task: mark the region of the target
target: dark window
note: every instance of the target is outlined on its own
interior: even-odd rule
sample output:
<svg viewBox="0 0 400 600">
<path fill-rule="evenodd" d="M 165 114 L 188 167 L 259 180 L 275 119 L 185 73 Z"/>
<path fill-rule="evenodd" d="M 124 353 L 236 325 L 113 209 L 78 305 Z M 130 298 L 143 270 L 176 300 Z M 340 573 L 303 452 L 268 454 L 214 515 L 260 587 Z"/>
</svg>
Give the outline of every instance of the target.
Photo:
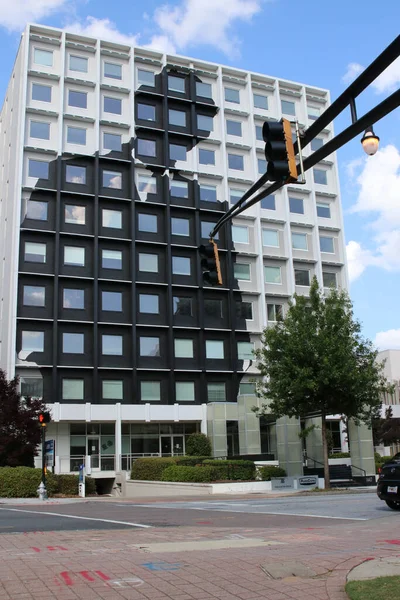
<svg viewBox="0 0 400 600">
<path fill-rule="evenodd" d="M 102 301 L 102 310 L 105 311 L 122 312 L 122 292 L 118 292 L 102 291 L 101 295 Z"/>
<path fill-rule="evenodd" d="M 222 300 L 217 300 L 205 299 L 204 302 L 204 311 L 206 316 L 214 318 L 222 318 L 223 314 L 222 313 Z"/>
<path fill-rule="evenodd" d="M 155 215 L 144 213 L 138 213 L 138 231 L 144 232 L 157 233 L 157 216 Z"/>
<path fill-rule="evenodd" d="M 81 92 L 72 90 L 68 90 L 68 105 L 70 106 L 87 109 L 87 93 L 85 92 Z"/>
<path fill-rule="evenodd" d="M 196 95 L 201 97 L 212 98 L 212 85 L 207 83 L 200 82 L 196 82 Z"/>
<path fill-rule="evenodd" d="M 266 110 L 268 110 L 268 100 L 267 96 L 262 95 L 258 94 L 253 94 L 254 103 L 254 107 L 259 108 Z"/>
<path fill-rule="evenodd" d="M 50 123 L 39 121 L 30 121 L 30 137 L 38 139 L 49 140 L 50 138 Z"/>
<path fill-rule="evenodd" d="M 313 173 L 314 181 L 316 184 L 327 185 L 327 171 L 325 170 L 313 168 Z"/>
<path fill-rule="evenodd" d="M 33 83 L 32 86 L 32 100 L 47 102 L 51 102 L 52 88 L 51 86 L 41 85 L 42 84 Z"/>
<path fill-rule="evenodd" d="M 311 140 L 311 149 L 312 151 L 316 151 L 317 150 L 323 146 L 323 139 L 319 138 L 313 138 L 315 139 Z"/>
<path fill-rule="evenodd" d="M 36 286 L 24 285 L 23 288 L 23 306 L 34 306 L 45 307 L 45 287 L 40 286 Z"/>
<path fill-rule="evenodd" d="M 185 79 L 181 77 L 177 77 L 169 74 L 168 79 L 168 89 L 171 91 L 175 91 L 184 93 L 185 91 Z"/>
<path fill-rule="evenodd" d="M 323 286 L 326 287 L 335 287 L 336 289 L 337 284 L 336 277 L 336 273 L 332 272 L 324 272 L 324 270 L 322 274 L 323 276 Z"/>
<path fill-rule="evenodd" d="M 275 202 L 275 196 L 273 195 L 271 195 L 266 197 L 261 200 L 261 208 L 264 209 L 270 210 L 274 210 L 276 209 Z"/>
<path fill-rule="evenodd" d="M 239 121 L 234 121 L 226 119 L 226 126 L 227 134 L 240 137 L 242 136 L 242 123 Z"/>
<path fill-rule="evenodd" d="M 253 313 L 252 306 L 253 306 L 251 302 L 245 302 L 237 301 L 236 304 L 236 314 L 237 318 L 241 319 L 252 320 L 253 318 Z"/>
<path fill-rule="evenodd" d="M 85 300 L 84 302 L 85 291 L 82 289 L 74 289 L 64 288 L 63 293 L 63 309 L 85 309 Z"/>
<path fill-rule="evenodd" d="M 86 183 L 86 167 L 84 167 L 73 165 L 66 165 L 66 182 L 69 183 L 85 185 Z"/>
<path fill-rule="evenodd" d="M 171 160 L 186 161 L 186 159 L 187 147 L 182 145 L 174 144 L 169 144 L 169 148 L 170 158 Z"/>
<path fill-rule="evenodd" d="M 104 111 L 108 113 L 116 114 L 121 115 L 122 113 L 122 100 L 118 98 L 116 98 L 105 96 L 104 99 Z"/>
<path fill-rule="evenodd" d="M 197 125 L 198 129 L 211 132 L 212 130 L 213 132 L 213 117 L 205 115 L 198 114 L 197 117 Z"/>
<path fill-rule="evenodd" d="M 242 155 L 230 154 L 228 152 L 228 165 L 230 169 L 243 171 L 244 169 L 244 158 Z"/>
<path fill-rule="evenodd" d="M 186 126 L 186 112 L 184 111 L 169 109 L 169 124 L 184 127 Z"/>
<path fill-rule="evenodd" d="M 69 126 L 67 128 L 67 142 L 69 143 L 81 145 L 86 145 L 86 130 L 87 129 Z"/>
<path fill-rule="evenodd" d="M 199 163 L 205 165 L 215 165 L 215 152 L 211 150 L 199 149 Z"/>
<path fill-rule="evenodd" d="M 174 296 L 173 299 L 173 311 L 174 315 L 188 316 L 192 316 L 192 299 L 188 297 L 178 297 Z"/>
<path fill-rule="evenodd" d="M 264 159 L 262 159 L 258 158 L 258 172 L 259 174 L 263 174 L 266 172 L 267 168 L 267 161 Z"/>
<path fill-rule="evenodd" d="M 139 312 L 146 314 L 159 314 L 159 296 L 155 294 L 139 294 Z"/>
<path fill-rule="evenodd" d="M 156 117 L 156 107 L 153 105 L 138 103 L 137 106 L 137 118 L 143 120 L 151 121 L 155 121 Z"/>
<path fill-rule="evenodd" d="M 34 177 L 42 179 L 49 179 L 49 163 L 46 161 L 37 160 L 33 159 L 29 159 L 28 166 L 28 177 Z"/>
<path fill-rule="evenodd" d="M 200 199 L 201 201 L 205 201 L 216 202 L 217 200 L 217 187 L 212 185 L 210 185 L 200 184 Z"/>
<path fill-rule="evenodd" d="M 225 101 L 235 103 L 240 103 L 240 94 L 239 90 L 225 87 L 224 91 L 225 93 Z"/>
<path fill-rule="evenodd" d="M 28 200 L 26 214 L 26 218 L 34 220 L 46 221 L 48 217 L 48 203 L 44 201 L 40 201 Z"/>
<path fill-rule="evenodd" d="M 296 269 L 294 270 L 295 278 L 295 284 L 301 286 L 310 286 L 310 271 L 308 270 Z"/>
<path fill-rule="evenodd" d="M 319 239 L 320 241 L 320 248 L 321 252 L 332 253 L 334 253 L 334 241 L 333 237 L 322 236 L 321 235 Z"/>
<path fill-rule="evenodd" d="M 320 217 L 325 218 L 329 218 L 331 217 L 330 206 L 328 203 L 317 203 L 317 216 Z"/>
<path fill-rule="evenodd" d="M 152 71 L 150 71 L 142 69 L 138 69 L 137 74 L 138 84 L 140 85 L 144 85 L 152 87 L 154 87 L 155 83 L 155 73 Z"/>
<path fill-rule="evenodd" d="M 103 145 L 105 150 L 121 151 L 122 145 L 121 139 L 121 135 L 119 134 L 113 134 L 104 132 L 103 135 Z"/>
<path fill-rule="evenodd" d="M 143 139 L 138 138 L 137 142 L 138 154 L 145 156 L 154 157 L 156 157 L 156 141 L 153 140 Z"/>
<path fill-rule="evenodd" d="M 283 313 L 283 309 L 282 305 L 278 304 L 267 304 L 267 315 L 268 321 L 276 321 L 280 319 L 282 319 Z"/>
<path fill-rule="evenodd" d="M 255 127 L 256 135 L 256 139 L 259 141 L 263 141 L 262 128 L 262 126 L 256 125 Z"/>
<path fill-rule="evenodd" d="M 122 79 L 122 65 L 120 64 L 112 63 L 108 62 L 104 62 L 104 76 L 110 78 L 120 80 Z"/>
<path fill-rule="evenodd" d="M 300 214 L 304 214 L 304 204 L 303 199 L 293 198 L 294 197 L 289 197 L 289 204 L 290 212 L 293 213 Z"/>
</svg>

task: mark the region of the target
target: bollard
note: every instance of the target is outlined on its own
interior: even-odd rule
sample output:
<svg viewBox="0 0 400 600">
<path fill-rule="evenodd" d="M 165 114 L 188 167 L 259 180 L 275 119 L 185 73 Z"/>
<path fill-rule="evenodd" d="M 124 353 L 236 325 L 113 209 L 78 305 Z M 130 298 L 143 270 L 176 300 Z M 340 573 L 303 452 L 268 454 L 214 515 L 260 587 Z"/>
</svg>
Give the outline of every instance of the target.
<svg viewBox="0 0 400 600">
<path fill-rule="evenodd" d="M 43 482 L 41 482 L 37 490 L 37 494 L 38 494 L 40 500 L 47 500 L 48 498 L 47 491 L 45 486 Z"/>
</svg>

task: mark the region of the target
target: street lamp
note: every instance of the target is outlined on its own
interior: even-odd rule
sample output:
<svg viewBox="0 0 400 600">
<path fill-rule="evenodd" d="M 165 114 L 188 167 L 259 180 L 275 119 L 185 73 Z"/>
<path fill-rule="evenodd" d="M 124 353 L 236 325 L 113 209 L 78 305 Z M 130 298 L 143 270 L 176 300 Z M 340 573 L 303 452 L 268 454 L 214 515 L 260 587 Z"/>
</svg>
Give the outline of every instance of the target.
<svg viewBox="0 0 400 600">
<path fill-rule="evenodd" d="M 379 144 L 380 138 L 374 134 L 372 125 L 366 129 L 362 138 L 361 143 L 365 152 L 370 156 L 375 154 L 379 148 Z"/>
</svg>

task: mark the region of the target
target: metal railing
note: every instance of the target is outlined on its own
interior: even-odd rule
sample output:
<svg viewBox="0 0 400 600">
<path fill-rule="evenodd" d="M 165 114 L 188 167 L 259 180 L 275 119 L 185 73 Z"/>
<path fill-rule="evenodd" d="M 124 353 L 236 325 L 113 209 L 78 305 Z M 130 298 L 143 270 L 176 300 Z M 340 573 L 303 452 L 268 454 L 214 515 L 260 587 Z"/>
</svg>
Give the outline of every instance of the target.
<svg viewBox="0 0 400 600">
<path fill-rule="evenodd" d="M 161 457 L 160 453 L 138 453 L 136 454 L 121 454 L 120 459 L 121 457 L 121 463 L 120 467 L 122 471 L 131 471 L 133 463 L 139 458 L 156 457 Z"/>
</svg>

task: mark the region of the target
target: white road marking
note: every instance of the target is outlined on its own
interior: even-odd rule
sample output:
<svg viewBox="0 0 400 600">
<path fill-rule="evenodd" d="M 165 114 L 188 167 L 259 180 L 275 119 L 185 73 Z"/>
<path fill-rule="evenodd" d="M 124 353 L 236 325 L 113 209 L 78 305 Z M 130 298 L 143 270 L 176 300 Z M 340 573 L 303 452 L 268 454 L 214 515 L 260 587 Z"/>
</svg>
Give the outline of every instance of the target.
<svg viewBox="0 0 400 600">
<path fill-rule="evenodd" d="M 0 510 L 6 510 L 16 512 L 30 513 L 32 514 L 41 515 L 56 516 L 65 518 L 94 521 L 114 524 L 118 524 L 141 528 L 152 528 L 152 526 L 148 525 L 128 522 L 98 518 L 94 518 L 88 517 L 71 515 L 58 513 L 39 511 L 9 508 L 1 508 Z"/>
</svg>

